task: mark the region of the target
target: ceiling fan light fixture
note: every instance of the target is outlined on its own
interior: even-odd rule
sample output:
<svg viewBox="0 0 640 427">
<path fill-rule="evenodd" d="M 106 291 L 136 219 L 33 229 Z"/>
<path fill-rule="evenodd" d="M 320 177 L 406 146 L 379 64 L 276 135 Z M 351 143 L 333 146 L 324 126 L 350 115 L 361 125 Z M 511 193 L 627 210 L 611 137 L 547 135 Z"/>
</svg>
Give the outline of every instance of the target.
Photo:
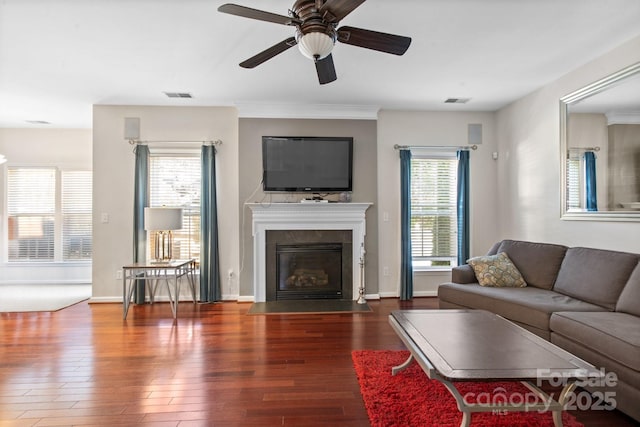
<svg viewBox="0 0 640 427">
<path fill-rule="evenodd" d="M 306 57 L 315 61 L 323 59 L 328 56 L 331 52 L 335 43 L 335 39 L 323 32 L 310 32 L 305 34 L 297 33 L 297 42 L 300 52 Z"/>
</svg>

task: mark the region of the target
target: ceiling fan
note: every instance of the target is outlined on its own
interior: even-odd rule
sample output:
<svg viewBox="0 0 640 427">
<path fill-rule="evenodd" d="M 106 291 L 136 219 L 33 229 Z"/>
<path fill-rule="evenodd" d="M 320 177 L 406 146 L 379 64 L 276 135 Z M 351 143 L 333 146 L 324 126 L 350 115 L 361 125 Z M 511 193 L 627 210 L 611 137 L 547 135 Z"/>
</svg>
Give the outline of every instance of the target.
<svg viewBox="0 0 640 427">
<path fill-rule="evenodd" d="M 366 0 L 296 0 L 292 8 L 286 16 L 233 4 L 225 4 L 219 7 L 218 11 L 228 14 L 295 27 L 295 37 L 290 37 L 238 64 L 244 68 L 253 68 L 283 52 L 297 44 L 302 54 L 314 61 L 320 85 L 329 83 L 337 79 L 331 52 L 336 41 L 351 45 L 397 55 L 404 55 L 411 42 L 411 38 L 402 36 L 346 26 L 337 28 L 340 21 Z"/>
</svg>

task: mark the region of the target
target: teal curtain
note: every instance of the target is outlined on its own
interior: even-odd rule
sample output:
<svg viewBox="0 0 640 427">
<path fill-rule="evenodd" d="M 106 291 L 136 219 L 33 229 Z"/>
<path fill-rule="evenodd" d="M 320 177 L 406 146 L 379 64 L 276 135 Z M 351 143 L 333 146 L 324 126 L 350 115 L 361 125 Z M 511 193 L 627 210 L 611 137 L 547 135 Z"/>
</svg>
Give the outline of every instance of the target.
<svg viewBox="0 0 640 427">
<path fill-rule="evenodd" d="M 584 153 L 585 169 L 585 175 L 586 197 L 586 211 L 598 211 L 597 205 L 596 182 L 596 158 L 594 153 L 590 151 Z"/>
<path fill-rule="evenodd" d="M 411 151 L 404 149 L 400 151 L 401 187 L 400 195 L 401 197 L 401 259 L 400 282 L 400 300 L 409 300 L 413 298 L 413 273 L 412 260 L 411 237 L 410 231 L 411 225 Z"/>
<path fill-rule="evenodd" d="M 222 300 L 219 264 L 218 230 L 217 215 L 216 186 L 215 147 L 211 145 L 203 145 L 201 154 L 202 168 L 201 201 L 201 245 L 200 268 L 200 300 L 204 302 L 213 302 Z"/>
<path fill-rule="evenodd" d="M 469 150 L 459 150 L 457 153 L 458 162 L 457 179 L 457 214 L 458 246 L 458 252 L 457 256 L 459 265 L 464 265 L 469 258 L 470 251 L 469 244 L 469 191 Z"/>
<path fill-rule="evenodd" d="M 147 241 L 146 232 L 144 228 L 144 209 L 149 203 L 148 181 L 149 171 L 149 148 L 145 145 L 137 144 L 134 151 L 135 155 L 134 209 L 133 250 L 133 262 L 145 262 Z M 136 282 L 135 288 L 134 299 L 136 304 L 143 304 L 145 301 L 145 288 L 144 281 L 140 280 Z"/>
</svg>

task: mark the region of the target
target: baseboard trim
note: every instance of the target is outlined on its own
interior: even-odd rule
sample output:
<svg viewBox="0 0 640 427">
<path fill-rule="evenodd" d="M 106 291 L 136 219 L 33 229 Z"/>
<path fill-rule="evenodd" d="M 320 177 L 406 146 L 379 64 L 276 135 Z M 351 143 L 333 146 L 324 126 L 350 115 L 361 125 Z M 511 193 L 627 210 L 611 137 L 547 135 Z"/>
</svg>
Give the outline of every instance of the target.
<svg viewBox="0 0 640 427">
<path fill-rule="evenodd" d="M 417 297 L 437 297 L 437 290 L 430 290 L 428 291 L 422 291 L 414 292 L 414 296 Z"/>
<path fill-rule="evenodd" d="M 91 304 L 96 303 L 96 304 L 105 303 L 122 303 L 124 299 L 120 296 L 115 297 L 113 296 L 108 296 L 104 297 L 91 297 L 88 302 Z M 222 301 L 239 301 L 238 297 L 235 295 L 222 295 Z M 164 295 L 154 297 L 156 302 L 168 302 L 168 296 Z M 180 303 L 187 302 L 192 302 L 189 296 L 181 295 L 179 301 Z M 147 303 L 149 301 L 147 297 Z"/>
<path fill-rule="evenodd" d="M 437 297 L 437 290 L 430 290 L 426 291 L 414 291 L 413 296 L 416 297 Z M 383 298 L 399 298 L 399 294 L 395 292 L 384 292 L 379 295 Z"/>
<path fill-rule="evenodd" d="M 122 297 L 91 297 L 88 301 L 89 304 L 92 304 L 97 303 L 95 304 L 104 303 L 122 303 L 123 301 Z"/>
<path fill-rule="evenodd" d="M 85 280 L 81 280 L 75 279 L 77 280 L 10 280 L 0 281 L 0 285 L 33 285 L 31 284 L 40 285 L 90 285 L 93 283 Z"/>
</svg>

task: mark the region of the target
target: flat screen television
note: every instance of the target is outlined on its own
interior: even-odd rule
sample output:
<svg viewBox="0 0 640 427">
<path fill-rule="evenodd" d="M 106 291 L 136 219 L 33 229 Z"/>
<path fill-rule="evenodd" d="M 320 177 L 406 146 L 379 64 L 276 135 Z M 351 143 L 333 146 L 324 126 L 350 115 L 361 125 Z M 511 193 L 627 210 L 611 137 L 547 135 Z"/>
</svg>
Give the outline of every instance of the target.
<svg viewBox="0 0 640 427">
<path fill-rule="evenodd" d="M 353 137 L 287 137 L 263 136 L 262 141 L 263 175 L 263 190 L 277 192 L 337 192 L 352 191 Z"/>
</svg>

